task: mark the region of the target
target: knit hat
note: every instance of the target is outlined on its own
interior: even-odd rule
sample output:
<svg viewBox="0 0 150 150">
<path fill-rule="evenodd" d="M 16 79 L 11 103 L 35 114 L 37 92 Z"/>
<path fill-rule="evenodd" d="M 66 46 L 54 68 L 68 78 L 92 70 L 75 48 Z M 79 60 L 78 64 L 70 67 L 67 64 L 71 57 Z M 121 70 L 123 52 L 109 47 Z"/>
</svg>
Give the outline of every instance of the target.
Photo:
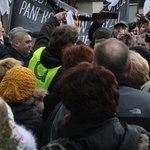
<svg viewBox="0 0 150 150">
<path fill-rule="evenodd" d="M 35 91 L 36 83 L 36 79 L 34 73 L 29 69 L 25 67 L 21 66 L 16 66 L 7 71 L 0 84 L 0 94 L 6 102 L 19 102 L 24 101 L 33 94 L 34 89 Z"/>
</svg>

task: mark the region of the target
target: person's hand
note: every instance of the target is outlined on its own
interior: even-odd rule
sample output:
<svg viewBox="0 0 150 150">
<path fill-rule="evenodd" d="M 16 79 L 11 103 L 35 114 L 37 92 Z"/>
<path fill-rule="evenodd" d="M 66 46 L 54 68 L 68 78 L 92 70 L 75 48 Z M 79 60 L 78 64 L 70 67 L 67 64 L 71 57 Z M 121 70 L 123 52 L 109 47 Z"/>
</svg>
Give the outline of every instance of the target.
<svg viewBox="0 0 150 150">
<path fill-rule="evenodd" d="M 65 20 L 67 16 L 67 12 L 65 11 L 61 12 L 60 12 L 56 14 L 55 13 L 55 17 L 56 17 L 58 21 Z"/>
<path fill-rule="evenodd" d="M 133 32 L 130 32 L 130 36 L 129 43 L 131 43 L 127 46 L 134 47 L 132 46 L 137 46 L 137 39 L 136 34 L 135 36 Z"/>
<path fill-rule="evenodd" d="M 140 16 L 141 15 L 137 14 L 133 21 L 133 23 L 138 24 L 140 21 Z"/>
</svg>

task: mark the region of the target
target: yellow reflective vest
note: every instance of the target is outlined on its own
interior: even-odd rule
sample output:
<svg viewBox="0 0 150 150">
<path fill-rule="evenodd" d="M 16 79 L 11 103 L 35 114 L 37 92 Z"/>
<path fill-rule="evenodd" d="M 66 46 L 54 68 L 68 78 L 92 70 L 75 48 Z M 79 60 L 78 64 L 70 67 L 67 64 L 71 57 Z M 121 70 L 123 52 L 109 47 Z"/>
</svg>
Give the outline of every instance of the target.
<svg viewBox="0 0 150 150">
<path fill-rule="evenodd" d="M 48 69 L 43 66 L 40 60 L 41 55 L 42 51 L 46 48 L 45 47 L 41 47 L 35 51 L 32 57 L 29 62 L 28 68 L 29 68 L 35 73 L 36 79 L 36 86 L 41 88 L 48 89 L 48 88 L 57 72 L 61 66 L 60 66 L 53 68 Z"/>
</svg>

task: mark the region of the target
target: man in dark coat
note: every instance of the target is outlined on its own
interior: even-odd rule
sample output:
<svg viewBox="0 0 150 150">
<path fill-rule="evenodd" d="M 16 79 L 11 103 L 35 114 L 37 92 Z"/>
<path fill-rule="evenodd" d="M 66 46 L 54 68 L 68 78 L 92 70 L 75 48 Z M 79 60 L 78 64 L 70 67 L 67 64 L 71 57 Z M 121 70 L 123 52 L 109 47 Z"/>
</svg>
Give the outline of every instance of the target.
<svg viewBox="0 0 150 150">
<path fill-rule="evenodd" d="M 150 93 L 148 93 L 132 88 L 131 81 L 130 83 L 129 75 L 132 71 L 132 64 L 130 60 L 129 53 L 129 48 L 123 43 L 117 40 L 118 39 L 111 38 L 102 43 L 95 46 L 94 53 L 94 61 L 97 65 L 101 65 L 104 66 L 112 71 L 115 75 L 119 84 L 119 91 L 120 95 L 118 109 L 118 117 L 122 120 L 127 122 L 127 123 L 140 125 L 141 126 L 145 128 L 146 130 L 150 131 Z"/>
<path fill-rule="evenodd" d="M 31 58 L 32 44 L 32 39 L 30 33 L 32 32 L 21 27 L 16 27 L 12 29 L 9 33 L 9 40 L 10 44 L 6 46 L 5 47 L 5 48 L 2 54 L 1 59 L 8 58 L 15 58 L 16 60 L 20 60 L 22 62 L 23 66 L 27 67 L 30 59 Z"/>
</svg>

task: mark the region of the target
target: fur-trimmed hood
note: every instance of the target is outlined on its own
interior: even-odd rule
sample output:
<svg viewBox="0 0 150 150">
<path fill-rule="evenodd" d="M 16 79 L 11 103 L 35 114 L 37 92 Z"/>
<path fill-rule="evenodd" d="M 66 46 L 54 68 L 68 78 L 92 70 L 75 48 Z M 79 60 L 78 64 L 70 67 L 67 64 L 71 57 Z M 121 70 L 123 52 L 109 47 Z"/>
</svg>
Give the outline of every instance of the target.
<svg viewBox="0 0 150 150">
<path fill-rule="evenodd" d="M 42 114 L 44 107 L 43 99 L 48 93 L 48 91 L 44 89 L 40 88 L 36 88 L 33 93 L 32 97 L 34 98 L 37 111 L 41 114 Z"/>
<path fill-rule="evenodd" d="M 139 140 L 138 145 L 138 149 L 136 150 L 149 150 L 150 148 L 149 142 L 150 140 L 149 136 L 145 134 L 141 134 Z"/>
</svg>

